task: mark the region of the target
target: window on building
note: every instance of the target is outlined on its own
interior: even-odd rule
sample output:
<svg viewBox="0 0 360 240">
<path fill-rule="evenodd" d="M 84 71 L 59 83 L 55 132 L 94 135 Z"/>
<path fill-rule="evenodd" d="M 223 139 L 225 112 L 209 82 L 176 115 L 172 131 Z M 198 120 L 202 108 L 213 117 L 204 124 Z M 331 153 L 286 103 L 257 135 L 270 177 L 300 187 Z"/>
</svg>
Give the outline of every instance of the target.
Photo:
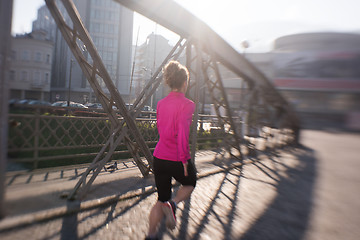
<svg viewBox="0 0 360 240">
<path fill-rule="evenodd" d="M 28 75 L 27 71 L 22 71 L 21 74 L 21 81 L 27 81 L 28 79 Z"/>
<path fill-rule="evenodd" d="M 25 51 L 22 52 L 22 60 L 27 61 L 29 60 L 29 52 L 25 50 Z"/>
<path fill-rule="evenodd" d="M 112 73 L 112 65 L 106 65 L 106 67 L 108 71 L 108 72 Z"/>
<path fill-rule="evenodd" d="M 12 50 L 11 53 L 11 58 L 12 60 L 16 60 L 16 51 Z"/>
<path fill-rule="evenodd" d="M 41 53 L 40 52 L 36 52 L 35 55 L 35 61 L 37 62 L 41 62 Z"/>
<path fill-rule="evenodd" d="M 45 84 L 49 84 L 49 73 L 45 73 Z"/>
<path fill-rule="evenodd" d="M 99 37 L 94 37 L 93 40 L 96 47 L 98 47 L 98 41 L 99 43 L 98 38 Z"/>
<path fill-rule="evenodd" d="M 109 34 L 110 32 L 112 34 L 114 31 L 114 25 L 112 24 L 108 24 L 108 29 L 107 29 Z"/>
<path fill-rule="evenodd" d="M 115 12 L 115 19 L 113 19 L 117 22 L 121 21 L 120 20 L 120 14 L 116 14 Z M 120 4 L 116 4 L 118 5 Z M 115 6 L 117 7 L 119 6 Z"/>
<path fill-rule="evenodd" d="M 95 10 L 95 19 L 101 19 L 101 14 L 100 10 Z"/>
<path fill-rule="evenodd" d="M 10 81 L 11 80 L 13 80 L 14 82 L 15 78 L 15 71 L 13 70 L 11 70 L 9 74 Z"/>
<path fill-rule="evenodd" d="M 112 13 L 108 11 L 106 11 L 106 20 L 111 20 L 111 17 Z"/>
<path fill-rule="evenodd" d="M 94 32 L 100 32 L 100 24 L 98 23 L 94 23 Z"/>
<path fill-rule="evenodd" d="M 96 0 L 94 1 L 95 5 L 100 6 L 102 6 L 102 0 Z"/>
<path fill-rule="evenodd" d="M 46 63 L 50 63 L 50 54 L 47 54 L 46 59 Z"/>
<path fill-rule="evenodd" d="M 106 33 L 105 28 L 106 28 L 106 24 L 100 24 L 99 27 L 100 27 L 99 30 L 100 33 Z"/>
<path fill-rule="evenodd" d="M 41 84 L 40 72 L 34 72 L 34 76 L 33 81 L 34 84 L 39 85 Z"/>
</svg>

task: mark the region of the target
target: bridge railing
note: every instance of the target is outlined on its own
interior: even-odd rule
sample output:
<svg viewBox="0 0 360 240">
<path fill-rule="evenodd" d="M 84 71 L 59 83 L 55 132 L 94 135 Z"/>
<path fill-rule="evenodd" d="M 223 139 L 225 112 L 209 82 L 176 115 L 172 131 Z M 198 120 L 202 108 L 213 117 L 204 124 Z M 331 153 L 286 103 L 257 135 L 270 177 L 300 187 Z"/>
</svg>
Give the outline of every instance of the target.
<svg viewBox="0 0 360 240">
<path fill-rule="evenodd" d="M 8 152 L 9 162 L 21 164 L 30 169 L 59 166 L 60 165 L 71 165 L 90 162 L 98 153 L 110 136 L 112 132 L 112 127 L 111 122 L 105 114 L 98 110 L 70 108 L 48 107 L 19 107 L 9 113 L 9 125 Z M 227 134 L 232 134 L 229 126 L 220 126 L 217 116 L 207 115 L 199 115 L 199 119 L 197 123 L 197 150 L 210 149 L 226 146 L 224 140 Z M 261 126 L 255 135 L 245 136 L 243 146 L 247 148 L 252 146 L 260 150 L 264 150 L 268 147 L 275 146 L 284 145 L 292 141 L 291 131 L 287 130 L 275 129 L 265 126 Z M 136 119 L 136 123 L 139 130 L 150 150 L 153 150 L 159 138 L 156 126 L 156 112 L 143 112 L 140 117 Z M 117 147 L 111 159 L 111 160 L 129 159 L 131 156 L 125 144 L 121 143 Z M 240 130 L 246 124 L 239 118 L 235 118 Z M 129 139 L 134 140 L 131 135 Z"/>
</svg>

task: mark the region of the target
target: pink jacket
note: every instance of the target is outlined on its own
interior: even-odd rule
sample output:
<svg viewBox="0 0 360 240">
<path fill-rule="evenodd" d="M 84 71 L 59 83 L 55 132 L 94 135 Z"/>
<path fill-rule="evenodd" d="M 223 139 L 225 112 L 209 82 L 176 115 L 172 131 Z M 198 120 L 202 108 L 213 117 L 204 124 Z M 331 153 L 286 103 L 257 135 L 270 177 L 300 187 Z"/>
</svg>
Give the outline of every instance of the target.
<svg viewBox="0 0 360 240">
<path fill-rule="evenodd" d="M 195 107 L 195 103 L 185 97 L 184 93 L 176 92 L 170 92 L 168 96 L 158 102 L 157 107 L 157 126 L 160 137 L 159 141 L 156 146 L 153 154 L 156 158 L 173 161 L 180 161 L 184 163 L 190 158 L 189 143 L 189 137 L 190 127 L 192 120 L 192 114 L 194 113 Z"/>
</svg>

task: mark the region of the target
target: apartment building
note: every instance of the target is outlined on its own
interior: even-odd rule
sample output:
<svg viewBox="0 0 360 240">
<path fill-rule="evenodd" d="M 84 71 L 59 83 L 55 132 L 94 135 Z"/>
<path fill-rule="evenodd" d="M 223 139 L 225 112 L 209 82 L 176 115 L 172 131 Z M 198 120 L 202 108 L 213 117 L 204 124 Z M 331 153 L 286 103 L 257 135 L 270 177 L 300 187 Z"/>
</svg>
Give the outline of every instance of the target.
<svg viewBox="0 0 360 240">
<path fill-rule="evenodd" d="M 46 39 L 46 33 L 42 31 L 35 31 L 28 34 L 18 35 L 12 38 L 11 55 L 11 59 L 9 75 L 9 79 L 10 99 L 32 99 L 50 101 L 50 84 L 52 67 L 51 63 L 53 51 L 53 43 Z"/>
<path fill-rule="evenodd" d="M 75 0 L 74 2 L 80 14 L 82 21 L 89 32 L 92 39 L 114 84 L 124 98 L 128 98 L 130 87 L 131 64 L 133 25 L 133 12 L 117 3 L 111 0 Z M 67 44 L 63 38 L 52 17 L 45 5 L 39 9 L 37 18 L 33 23 L 33 29 L 38 29 L 43 30 L 48 34 L 47 38 L 54 42 L 54 48 L 51 79 L 51 101 L 62 100 L 67 100 L 69 91 L 71 101 L 83 103 L 90 102 L 96 102 L 97 100 L 87 80 L 80 67 L 73 56 Z M 57 4 L 64 17 L 66 22 L 70 24 L 70 20 L 60 1 Z M 84 55 L 87 56 L 86 48 L 83 48 Z"/>
</svg>

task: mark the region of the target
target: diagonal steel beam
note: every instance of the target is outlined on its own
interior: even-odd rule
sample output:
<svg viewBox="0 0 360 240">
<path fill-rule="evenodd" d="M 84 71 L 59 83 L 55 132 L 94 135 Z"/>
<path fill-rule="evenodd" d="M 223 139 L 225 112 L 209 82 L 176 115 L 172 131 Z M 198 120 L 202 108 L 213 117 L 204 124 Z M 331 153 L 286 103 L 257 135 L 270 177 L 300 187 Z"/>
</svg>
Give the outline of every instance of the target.
<svg viewBox="0 0 360 240">
<path fill-rule="evenodd" d="M 74 56 L 78 62 L 84 74 L 87 78 L 96 95 L 104 107 L 115 129 L 123 130 L 115 142 L 110 145 L 105 157 L 101 160 L 99 160 L 102 153 L 99 153 L 75 187 L 69 198 L 74 198 L 78 190 L 80 195 L 84 196 L 100 171 L 109 159 L 117 146 L 127 135 L 127 129 L 131 130 L 132 133 L 143 154 L 150 164 L 152 163 L 152 156 L 150 151 L 139 131 L 133 119 L 127 109 L 124 102 L 109 75 L 100 57 L 90 36 L 81 20 L 80 16 L 74 4 L 71 0 L 62 0 L 65 9 L 71 20 L 73 27 L 69 27 L 66 23 L 54 0 L 45 0 L 48 7 L 63 36 Z M 135 153 L 134 158 L 138 165 L 140 170 L 145 177 L 148 173 L 149 169 L 143 166 L 144 164 L 139 158 L 138 154 Z M 79 43 L 84 45 L 88 52 L 91 58 L 91 62 L 87 61 L 80 48 Z M 101 78 L 109 92 L 109 97 L 103 92 L 99 83 L 97 77 Z M 112 108 L 115 104 L 123 118 L 123 122 L 117 118 L 116 114 Z M 128 142 L 125 144 L 130 148 L 129 151 L 134 153 L 132 143 Z M 92 169 L 93 174 L 87 183 L 86 178 Z M 105 151 L 105 145 L 101 152 Z M 126 127 L 122 124 L 126 123 Z"/>
<path fill-rule="evenodd" d="M 203 82 L 203 80 L 201 72 L 201 58 L 197 56 L 197 60 L 195 64 L 195 70 L 196 74 L 195 87 L 193 99 L 195 103 L 195 111 L 193 115 L 193 119 L 191 127 L 191 131 L 192 135 L 191 136 L 191 160 L 195 166 L 195 157 L 197 142 L 197 131 L 199 116 L 199 111 L 200 91 L 200 86 Z M 194 46 L 198 52 L 196 52 L 199 56 L 200 53 L 199 47 L 196 45 Z M 191 52 L 191 45 L 187 47 L 189 47 Z M 188 64 L 191 66 L 191 63 Z"/>
<path fill-rule="evenodd" d="M 264 74 L 234 49 L 224 40 L 203 22 L 196 17 L 181 6 L 172 0 L 114 0 L 124 6 L 137 12 L 185 38 L 191 37 L 194 41 L 201 43 L 202 49 L 217 61 L 246 81 L 250 88 L 259 87 L 266 89 L 267 94 L 265 96 L 269 104 L 282 106 L 295 126 L 299 126 L 299 122 L 297 117 L 289 103 L 280 95 L 273 85 Z"/>
<path fill-rule="evenodd" d="M 186 42 L 182 44 L 184 38 L 180 38 L 179 40 L 172 49 L 162 63 L 157 69 L 153 75 L 150 80 L 143 89 L 133 104 L 132 109 L 129 111 L 134 111 L 133 115 L 136 117 L 144 106 L 145 104 L 150 98 L 154 93 L 159 86 L 162 80 L 162 75 L 161 73 L 163 68 L 170 59 L 177 59 L 184 49 L 187 44 L 186 43 Z M 176 50 L 178 50 L 176 54 L 175 55 Z"/>
<path fill-rule="evenodd" d="M 231 135 L 233 138 L 235 142 L 235 147 L 238 151 L 240 159 L 242 160 L 243 158 L 240 146 L 243 141 L 241 131 L 235 123 L 232 111 L 231 112 L 230 106 L 226 92 L 221 77 L 218 66 L 216 61 L 212 60 L 213 68 L 215 71 L 216 79 L 215 84 L 219 85 L 220 90 L 221 94 L 221 98 L 223 99 L 223 106 L 226 110 L 228 119 L 229 119 L 229 124 L 233 132 Z M 231 150 L 230 153 L 231 155 Z"/>
<path fill-rule="evenodd" d="M 226 122 L 230 127 L 233 132 L 225 135 L 230 138 L 234 140 L 226 143 L 226 144 L 231 145 L 237 150 L 239 155 L 234 157 L 238 157 L 242 162 L 241 144 L 242 140 L 241 135 L 234 121 L 233 116 L 224 87 L 216 61 L 211 60 L 212 67 L 215 72 L 215 80 L 213 81 L 209 78 L 206 67 L 203 63 L 203 73 L 205 77 L 209 92 L 214 103 L 217 116 L 221 125 L 222 130 L 225 132 L 224 125 Z M 226 111 L 226 116 L 222 117 L 219 110 L 222 106 Z M 233 156 L 230 146 L 227 151 Z M 219 91 L 219 96 L 216 96 L 215 89 Z"/>
</svg>

